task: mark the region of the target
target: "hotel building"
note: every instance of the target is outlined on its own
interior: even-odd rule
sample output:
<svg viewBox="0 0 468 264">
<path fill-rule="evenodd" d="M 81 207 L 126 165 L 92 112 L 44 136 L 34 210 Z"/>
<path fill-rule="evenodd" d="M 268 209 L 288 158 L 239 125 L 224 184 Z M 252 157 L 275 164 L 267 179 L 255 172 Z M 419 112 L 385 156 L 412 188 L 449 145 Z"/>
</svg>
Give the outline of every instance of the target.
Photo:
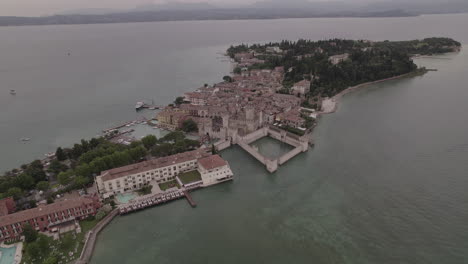
<svg viewBox="0 0 468 264">
<path fill-rule="evenodd" d="M 82 220 L 97 213 L 97 210 L 101 205 L 97 196 L 91 197 L 82 197 L 60 201 L 51 204 L 43 205 L 39 205 L 38 207 L 21 211 L 11 214 L 0 216 L 0 241 L 12 239 L 15 239 L 21 236 L 25 224 L 29 224 L 30 226 L 39 231 L 49 231 L 53 228 L 73 222 L 76 220 Z"/>
<path fill-rule="evenodd" d="M 150 184 L 149 182 L 162 183 L 175 180 L 178 175 L 182 173 L 197 170 L 200 172 L 204 187 L 213 184 L 217 181 L 220 181 L 232 178 L 232 173 L 227 162 L 217 155 L 212 155 L 205 149 L 186 152 L 129 165 L 122 167 L 104 171 L 95 179 L 99 193 L 104 199 L 119 193 L 123 193 L 140 189 Z"/>
</svg>

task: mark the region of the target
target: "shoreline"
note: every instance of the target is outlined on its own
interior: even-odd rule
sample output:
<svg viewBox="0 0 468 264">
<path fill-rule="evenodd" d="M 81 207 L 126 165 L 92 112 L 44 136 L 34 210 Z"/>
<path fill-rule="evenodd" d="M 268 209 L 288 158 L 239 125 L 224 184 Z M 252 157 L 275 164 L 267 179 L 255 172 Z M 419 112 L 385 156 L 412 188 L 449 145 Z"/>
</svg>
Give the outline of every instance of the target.
<svg viewBox="0 0 468 264">
<path fill-rule="evenodd" d="M 349 87 L 345 89 L 339 93 L 330 98 L 323 100 L 322 105 L 323 110 L 318 113 L 318 116 L 334 113 L 338 110 L 338 105 L 342 97 L 347 94 L 354 91 L 358 90 L 367 86 L 375 84 L 403 78 L 409 77 L 426 74 L 428 70 L 426 69 L 417 69 L 417 70 L 407 73 L 400 75 L 379 80 L 364 83 Z"/>
</svg>

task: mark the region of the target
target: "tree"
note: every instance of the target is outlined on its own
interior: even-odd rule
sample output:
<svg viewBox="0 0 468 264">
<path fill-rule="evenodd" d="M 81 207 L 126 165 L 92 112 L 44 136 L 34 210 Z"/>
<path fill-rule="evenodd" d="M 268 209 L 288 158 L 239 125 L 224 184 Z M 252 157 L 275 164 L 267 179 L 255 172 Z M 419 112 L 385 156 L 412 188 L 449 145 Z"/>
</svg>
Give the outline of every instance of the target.
<svg viewBox="0 0 468 264">
<path fill-rule="evenodd" d="M 6 193 L 6 197 L 12 197 L 16 200 L 20 199 L 22 195 L 23 192 L 21 188 L 16 187 L 12 187 L 11 189 L 10 187 Z"/>
<path fill-rule="evenodd" d="M 58 259 L 54 256 L 49 256 L 48 258 L 44 260 L 43 264 L 58 264 Z"/>
<path fill-rule="evenodd" d="M 40 181 L 42 182 L 38 182 L 36 185 L 36 187 L 38 190 L 45 191 L 49 188 L 49 183 L 46 181 Z"/>
<path fill-rule="evenodd" d="M 102 138 L 96 139 L 98 138 L 92 138 L 89 142 L 90 148 L 94 148 L 93 149 L 97 147 L 100 143 L 101 140 L 102 142 Z"/>
<path fill-rule="evenodd" d="M 157 139 L 156 136 L 152 135 L 147 135 L 141 139 L 141 141 L 146 149 L 150 149 L 157 143 Z"/>
<path fill-rule="evenodd" d="M 34 229 L 33 228 L 30 224 L 25 224 L 23 227 L 23 235 L 25 236 L 25 240 L 27 243 L 31 243 L 35 241 L 37 241 L 36 240 L 38 236 L 38 232 Z"/>
<path fill-rule="evenodd" d="M 223 80 L 226 82 L 230 82 L 228 83 L 233 82 L 233 80 L 231 76 L 226 75 L 226 76 L 223 77 Z"/>
<path fill-rule="evenodd" d="M 174 104 L 178 106 L 184 103 L 184 97 L 177 97 L 174 102 Z"/>
<path fill-rule="evenodd" d="M 34 208 L 37 207 L 36 201 L 34 200 L 30 200 L 29 203 L 30 208 Z"/>
<path fill-rule="evenodd" d="M 30 175 L 25 173 L 23 173 L 18 176 L 17 176 L 15 180 L 16 186 L 17 186 L 25 190 L 31 190 L 35 183 L 35 182 L 34 178 Z"/>
<path fill-rule="evenodd" d="M 43 169 L 44 168 L 40 160 L 35 160 L 28 166 L 24 172 L 27 174 L 31 175 L 34 178 L 35 182 L 38 182 L 46 179 L 46 175 Z"/>
<path fill-rule="evenodd" d="M 43 256 L 46 256 L 50 250 L 50 243 L 52 242 L 52 238 L 49 237 L 43 234 L 38 234 L 37 240 L 33 243 L 36 243 L 38 248 Z"/>
<path fill-rule="evenodd" d="M 162 141 L 166 142 L 171 141 L 176 142 L 185 139 L 185 136 L 183 132 L 179 131 L 174 131 L 169 133 L 162 138 Z"/>
<path fill-rule="evenodd" d="M 61 147 L 58 147 L 56 151 L 55 155 L 58 161 L 63 161 L 67 159 L 67 156 Z"/>
<path fill-rule="evenodd" d="M 69 184 L 71 182 L 72 178 L 72 173 L 71 171 L 67 171 L 65 172 L 61 172 L 57 177 L 58 180 L 60 184 L 65 186 Z"/>
<path fill-rule="evenodd" d="M 240 67 L 235 67 L 237 68 L 234 68 L 233 72 L 236 74 L 241 74 L 242 70 Z"/>
<path fill-rule="evenodd" d="M 78 188 L 84 188 L 89 182 L 90 181 L 89 178 L 81 176 L 79 176 L 75 178 L 75 186 Z"/>
<path fill-rule="evenodd" d="M 168 143 L 163 143 L 153 148 L 152 152 L 151 150 L 151 155 L 155 157 L 162 157 L 170 155 L 173 151 L 173 147 L 172 144 Z"/>
<path fill-rule="evenodd" d="M 53 160 L 50 164 L 48 170 L 49 171 L 55 174 L 57 174 L 61 172 L 62 171 L 66 171 L 68 168 L 68 166 L 64 164 L 57 160 Z"/>
<path fill-rule="evenodd" d="M 77 159 L 83 154 L 84 150 L 82 145 L 80 144 L 74 144 L 74 145 L 71 152 L 71 156 L 75 159 Z"/>
<path fill-rule="evenodd" d="M 100 221 L 102 219 L 106 216 L 106 212 L 103 210 L 99 210 L 95 216 L 96 220 Z"/>
<path fill-rule="evenodd" d="M 211 151 L 211 152 L 213 155 L 217 154 L 217 152 L 216 148 L 214 144 L 212 144 Z"/>
<path fill-rule="evenodd" d="M 128 153 L 133 161 L 137 161 L 146 156 L 147 154 L 147 150 L 142 146 L 138 146 L 138 147 L 128 150 Z"/>
<path fill-rule="evenodd" d="M 197 132 L 198 130 L 198 126 L 196 122 L 191 119 L 187 119 L 189 120 L 185 120 L 182 124 L 182 130 L 185 132 Z"/>
<path fill-rule="evenodd" d="M 26 249 L 26 253 L 27 251 L 28 255 L 36 257 L 41 255 L 41 251 L 37 243 L 36 242 L 32 242 L 32 243 L 27 244 Z"/>
</svg>

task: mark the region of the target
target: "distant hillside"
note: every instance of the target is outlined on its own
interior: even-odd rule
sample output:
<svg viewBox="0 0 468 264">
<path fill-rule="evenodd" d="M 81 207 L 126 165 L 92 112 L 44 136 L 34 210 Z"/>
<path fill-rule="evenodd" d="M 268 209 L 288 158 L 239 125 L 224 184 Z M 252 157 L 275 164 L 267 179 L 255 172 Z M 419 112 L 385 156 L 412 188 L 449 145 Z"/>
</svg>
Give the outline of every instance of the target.
<svg viewBox="0 0 468 264">
<path fill-rule="evenodd" d="M 144 22 L 165 21 L 202 20 L 231 20 L 254 19 L 302 18 L 325 17 L 395 17 L 412 16 L 413 14 L 400 10 L 391 10 L 367 12 L 353 11 L 347 11 L 326 13 L 318 11 L 314 9 L 286 8 L 282 9 L 256 8 L 237 8 L 221 9 L 217 9 L 187 10 L 183 9 L 179 10 L 137 11 L 120 13 L 100 14 L 92 14 L 82 15 L 78 14 L 46 16 L 42 17 L 0 17 L 0 26 L 40 25 L 67 24 L 87 24 L 110 23 Z"/>
</svg>

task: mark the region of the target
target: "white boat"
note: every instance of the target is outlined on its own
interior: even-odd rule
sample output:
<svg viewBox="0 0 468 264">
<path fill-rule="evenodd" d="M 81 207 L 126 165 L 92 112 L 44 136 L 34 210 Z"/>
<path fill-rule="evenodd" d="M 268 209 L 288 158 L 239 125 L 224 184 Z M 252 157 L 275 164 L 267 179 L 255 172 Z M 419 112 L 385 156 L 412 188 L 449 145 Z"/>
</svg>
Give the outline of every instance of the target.
<svg viewBox="0 0 468 264">
<path fill-rule="evenodd" d="M 19 140 L 23 141 L 29 141 L 32 139 L 24 137 Z"/>
<path fill-rule="evenodd" d="M 135 109 L 138 110 L 142 108 L 143 108 L 144 104 L 145 103 L 140 101 L 136 103 Z"/>
</svg>

